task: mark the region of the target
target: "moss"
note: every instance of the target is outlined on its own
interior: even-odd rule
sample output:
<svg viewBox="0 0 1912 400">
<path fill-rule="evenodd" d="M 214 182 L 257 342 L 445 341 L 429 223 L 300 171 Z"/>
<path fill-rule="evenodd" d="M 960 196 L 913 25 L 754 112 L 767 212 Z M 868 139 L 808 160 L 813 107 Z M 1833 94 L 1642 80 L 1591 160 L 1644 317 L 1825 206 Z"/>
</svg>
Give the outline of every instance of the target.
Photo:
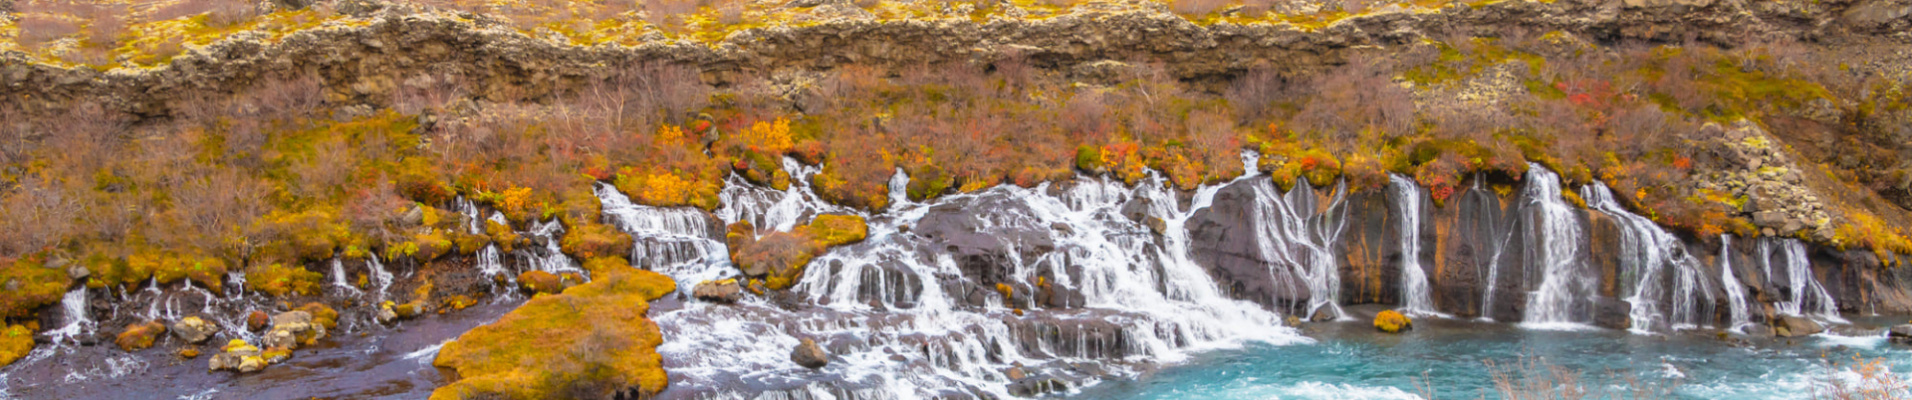
<svg viewBox="0 0 1912 400">
<path fill-rule="evenodd" d="M 323 326 L 328 330 L 336 330 L 339 313 L 330 307 L 318 302 L 311 302 L 297 308 L 298 311 L 304 311 L 308 313 L 312 316 L 313 323 Z"/>
<path fill-rule="evenodd" d="M 282 297 L 289 294 L 312 295 L 317 293 L 322 281 L 322 275 L 299 267 L 274 263 L 266 265 L 247 268 L 246 289 L 250 291 L 262 292 L 275 297 Z"/>
<path fill-rule="evenodd" d="M 663 341 L 656 324 L 645 318 L 649 302 L 675 290 L 675 283 L 669 277 L 647 271 L 630 269 L 623 272 L 600 275 L 598 279 L 560 294 L 535 297 L 493 323 L 473 329 L 441 348 L 432 365 L 452 371 L 453 382 L 432 392 L 432 400 L 487 398 L 526 399 L 561 398 L 611 398 L 616 393 L 635 392 L 640 399 L 663 391 L 667 378 L 656 348 Z"/>
<path fill-rule="evenodd" d="M 1383 332 L 1391 333 L 1395 333 L 1412 328 L 1412 323 L 1410 319 L 1404 315 L 1394 310 L 1384 310 L 1377 314 L 1373 322 L 1375 328 Z"/>
<path fill-rule="evenodd" d="M 485 220 L 485 229 L 486 235 L 490 237 L 491 243 L 496 244 L 501 252 L 508 253 L 515 251 L 516 247 L 524 239 L 514 231 L 509 225 L 490 220 Z"/>
<path fill-rule="evenodd" d="M 633 240 L 631 236 L 609 225 L 594 223 L 579 225 L 567 225 L 569 229 L 560 240 L 560 248 L 566 254 L 581 259 L 591 259 L 603 257 L 617 256 L 621 257 L 629 254 L 633 245 Z"/>
<path fill-rule="evenodd" d="M 184 256 L 173 256 L 162 258 L 153 272 L 153 277 L 162 284 L 175 282 L 184 279 L 188 279 L 205 287 L 216 293 L 222 291 L 224 277 L 227 272 L 227 267 L 225 261 L 211 257 Z"/>
<path fill-rule="evenodd" d="M 115 344 L 125 351 L 133 351 L 150 348 L 161 334 L 165 333 L 167 329 L 164 324 L 157 321 L 147 321 L 147 322 L 131 324 L 116 337 Z"/>
<path fill-rule="evenodd" d="M 830 247 L 853 243 L 863 240 L 867 235 L 867 226 L 863 217 L 851 215 L 820 215 L 808 224 L 798 227 L 790 232 L 773 232 L 761 238 L 755 238 L 748 223 L 733 224 L 727 234 L 727 239 L 731 245 L 733 262 L 744 271 L 760 270 L 765 271 L 765 280 L 767 288 L 780 290 L 792 287 L 802 275 L 805 266 L 815 257 L 821 255 Z"/>
<path fill-rule="evenodd" d="M 41 256 L 36 255 L 1 264 L 0 271 L 0 283 L 16 289 L 0 291 L 0 311 L 8 318 L 20 318 L 32 316 L 35 309 L 59 301 L 69 285 L 70 281 L 65 271 L 51 268 L 45 268 L 40 260 Z"/>
<path fill-rule="evenodd" d="M 6 366 L 28 355 L 34 347 L 34 331 L 22 325 L 8 325 L 3 333 L 0 333 L 0 366 Z"/>
<path fill-rule="evenodd" d="M 525 291 L 544 294 L 553 294 L 560 293 L 564 290 L 565 286 L 561 277 L 546 271 L 533 270 L 520 274 L 516 279 Z"/>
<path fill-rule="evenodd" d="M 845 215 L 828 214 L 816 216 L 808 225 L 798 228 L 815 242 L 823 246 L 837 246 L 861 241 L 867 237 L 867 223 L 863 217 L 854 215 Z"/>
</svg>

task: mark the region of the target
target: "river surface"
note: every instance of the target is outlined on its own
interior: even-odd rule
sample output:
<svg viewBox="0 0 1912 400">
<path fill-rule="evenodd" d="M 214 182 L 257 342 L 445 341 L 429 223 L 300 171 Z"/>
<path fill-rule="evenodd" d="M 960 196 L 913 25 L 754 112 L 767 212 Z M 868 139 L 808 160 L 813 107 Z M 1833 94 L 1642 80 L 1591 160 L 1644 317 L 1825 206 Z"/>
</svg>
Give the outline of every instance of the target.
<svg viewBox="0 0 1912 400">
<path fill-rule="evenodd" d="M 1422 319 L 1415 330 L 1399 335 L 1378 333 L 1364 322 L 1340 322 L 1303 329 L 1315 342 L 1290 345 L 1251 344 L 1239 349 L 1213 351 L 1131 381 L 1107 382 L 1084 390 L 1071 397 L 1087 399 L 1452 399 L 1499 398 L 1487 361 L 1512 374 L 1545 369 L 1519 363 L 1522 357 L 1580 373 L 1580 384 L 1591 392 L 1625 395 L 1634 388 L 1671 387 L 1671 399 L 1805 399 L 1826 391 L 1831 380 L 1855 381 L 1850 368 L 1854 355 L 1880 359 L 1892 371 L 1912 371 L 1912 350 L 1888 343 L 1883 336 L 1848 336 L 1825 334 L 1793 339 L 1753 339 L 1750 345 L 1735 345 L 1703 332 L 1651 335 L 1609 330 L 1540 330 L 1508 324 Z M 1903 323 L 1905 318 L 1855 318 L 1858 325 Z"/>
</svg>

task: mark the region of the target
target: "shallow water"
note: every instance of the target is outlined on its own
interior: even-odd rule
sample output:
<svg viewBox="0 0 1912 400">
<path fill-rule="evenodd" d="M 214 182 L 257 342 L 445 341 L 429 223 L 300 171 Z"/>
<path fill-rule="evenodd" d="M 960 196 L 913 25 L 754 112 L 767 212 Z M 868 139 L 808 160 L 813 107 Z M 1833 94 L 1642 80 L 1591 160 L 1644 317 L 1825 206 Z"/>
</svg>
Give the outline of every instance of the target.
<svg viewBox="0 0 1912 400">
<path fill-rule="evenodd" d="M 1518 370 L 1520 356 L 1538 357 L 1553 365 L 1579 371 L 1581 384 L 1592 390 L 1622 395 L 1628 389 L 1627 376 L 1642 384 L 1673 385 L 1672 398 L 1701 399 L 1809 399 L 1833 377 L 1851 379 L 1845 367 L 1855 354 L 1868 358 L 1883 357 L 1892 371 L 1912 371 L 1912 350 L 1885 342 L 1883 336 L 1849 337 L 1825 334 L 1807 338 L 1754 340 L 1751 346 L 1735 347 L 1709 334 L 1642 335 L 1610 330 L 1533 330 L 1505 324 L 1422 320 L 1416 330 L 1400 335 L 1380 334 L 1363 322 L 1345 322 L 1307 328 L 1316 343 L 1280 346 L 1255 344 L 1242 348 L 1208 353 L 1133 381 L 1108 382 L 1072 396 L 1087 399 L 1413 399 L 1430 397 L 1440 399 L 1498 398 L 1486 361 L 1493 360 L 1504 370 Z M 1416 386 L 1431 382 L 1431 394 Z"/>
</svg>

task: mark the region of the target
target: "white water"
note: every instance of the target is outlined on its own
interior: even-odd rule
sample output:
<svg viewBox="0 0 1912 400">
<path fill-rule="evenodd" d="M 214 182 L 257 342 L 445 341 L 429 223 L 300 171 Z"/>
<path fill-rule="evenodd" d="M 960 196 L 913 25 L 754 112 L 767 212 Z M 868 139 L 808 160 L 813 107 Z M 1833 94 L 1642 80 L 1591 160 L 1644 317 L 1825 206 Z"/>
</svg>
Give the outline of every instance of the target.
<svg viewBox="0 0 1912 400">
<path fill-rule="evenodd" d="M 63 314 L 63 325 L 59 328 L 43 332 L 50 342 L 57 345 L 73 346 L 78 344 L 77 338 L 91 333 L 97 328 L 97 324 L 91 318 L 87 305 L 88 288 L 80 284 L 78 287 L 67 292 L 62 298 L 60 304 Z"/>
<path fill-rule="evenodd" d="M 1712 305 L 1716 303 L 1700 262 L 1689 254 L 1680 240 L 1648 219 L 1625 210 L 1615 199 L 1606 185 L 1596 182 L 1582 189 L 1588 207 L 1613 217 L 1619 227 L 1620 251 L 1619 259 L 1624 276 L 1633 278 L 1621 281 L 1631 283 L 1631 293 L 1626 299 L 1630 304 L 1630 319 L 1635 330 L 1648 331 L 1658 329 L 1660 324 L 1670 324 L 1672 329 L 1681 329 L 1713 324 Z"/>
<path fill-rule="evenodd" d="M 1529 294 L 1522 325 L 1545 329 L 1582 327 L 1587 320 L 1583 317 L 1587 299 L 1592 294 L 1596 279 L 1585 271 L 1583 259 L 1586 240 L 1571 207 L 1561 199 L 1559 176 L 1537 164 L 1530 164 L 1526 178 L 1527 184 L 1523 196 L 1527 204 L 1525 212 L 1530 212 L 1525 248 L 1528 252 L 1525 274 L 1529 282 L 1538 277 L 1540 281 L 1534 290 Z"/>
<path fill-rule="evenodd" d="M 1739 330 L 1745 326 L 1751 324 L 1750 316 L 1751 312 L 1744 287 L 1737 278 L 1733 269 L 1731 248 L 1732 235 L 1720 234 L 1721 246 L 1719 258 L 1721 260 L 1722 282 L 1729 301 L 1730 308 L 1729 310 L 1731 321 L 1728 329 Z"/>
<path fill-rule="evenodd" d="M 1422 191 L 1415 182 L 1402 176 L 1390 174 L 1390 193 L 1400 212 L 1399 225 L 1402 260 L 1401 288 L 1402 310 L 1409 315 L 1422 316 L 1431 316 L 1442 315 L 1434 307 L 1431 297 L 1431 291 L 1428 280 L 1420 262 L 1421 244 L 1420 240 L 1421 220 Z"/>
<path fill-rule="evenodd" d="M 1304 288 L 1309 294 L 1309 301 L 1289 313 L 1308 320 L 1319 313 L 1328 318 L 1337 319 L 1347 318 L 1337 302 L 1340 288 L 1339 271 L 1333 245 L 1344 229 L 1346 208 L 1342 206 L 1346 191 L 1345 183 L 1338 184 L 1328 205 L 1324 208 L 1317 204 L 1318 198 L 1312 186 L 1298 182 L 1286 195 L 1279 193 L 1270 179 L 1257 179 L 1249 182 L 1255 192 L 1254 216 L 1258 222 L 1257 239 L 1262 258 L 1270 262 L 1270 273 L 1276 281 L 1286 284 L 1289 294 Z"/>
<path fill-rule="evenodd" d="M 330 262 L 332 281 L 332 286 L 339 288 L 345 293 L 351 296 L 357 296 L 363 292 L 348 282 L 347 274 L 340 259 L 335 257 Z"/>
<path fill-rule="evenodd" d="M 1776 296 L 1785 300 L 1775 299 L 1773 305 L 1779 314 L 1809 317 L 1829 322 L 1846 323 L 1838 314 L 1836 302 L 1811 272 L 1811 267 L 1804 244 L 1796 239 L 1768 239 L 1760 240 L 1757 248 L 1763 272 L 1771 286 L 1779 286 L 1780 282 L 1775 280 L 1775 270 L 1784 275 L 1787 287 Z M 1780 259 L 1774 260 L 1776 251 Z"/>
<path fill-rule="evenodd" d="M 883 214 L 869 215 L 870 236 L 862 243 L 836 248 L 812 262 L 792 292 L 806 308 L 790 312 L 754 296 L 735 306 L 693 301 L 655 316 L 667 340 L 659 349 L 673 375 L 673 387 L 717 398 L 843 397 L 860 398 L 928 398 L 955 391 L 1008 398 L 1006 371 L 1016 362 L 1029 367 L 1034 375 L 1052 370 L 1060 379 L 1094 381 L 1094 376 L 1071 376 L 1069 371 L 1041 367 L 1083 362 L 1117 375 L 1133 374 L 1132 362 L 1178 362 L 1194 351 L 1256 341 L 1283 343 L 1305 340 L 1278 323 L 1279 317 L 1251 303 L 1224 298 L 1204 270 L 1189 259 L 1185 221 L 1212 200 L 1217 187 L 1202 187 L 1185 208 L 1157 176 L 1131 189 L 1111 180 L 1083 177 L 1052 195 L 1048 186 L 1029 189 L 1004 185 L 977 193 L 948 196 L 926 205 L 897 201 Z M 1037 303 L 1020 318 L 995 294 L 980 308 L 966 304 L 960 291 L 991 290 L 965 276 L 949 253 L 902 227 L 917 224 L 938 204 L 973 204 L 984 200 L 1005 206 L 972 216 L 986 229 L 1008 232 L 1046 232 L 1054 248 L 1031 252 L 1013 235 L 1002 235 L 1005 280 L 1026 292 L 1038 282 L 1079 292 L 1085 307 L 1050 310 Z M 775 191 L 735 184 L 724 190 L 725 207 L 716 213 L 727 222 L 746 221 L 765 228 L 793 227 L 819 212 L 848 212 L 817 200 L 806 183 L 814 168 L 795 168 L 791 190 Z M 700 261 L 664 268 L 683 285 L 737 275 L 714 236 L 680 224 L 649 232 L 637 224 L 619 225 L 640 238 L 681 238 L 703 254 Z M 630 205 L 621 195 L 602 191 L 607 219 L 662 221 L 687 211 Z M 833 361 L 819 373 L 793 365 L 787 356 L 800 337 L 815 338 L 833 353 Z M 1161 235 L 1117 212 L 1125 203 L 1147 199 L 1147 214 L 1164 222 Z M 908 179 L 900 175 L 891 181 L 893 193 Z M 1073 334 L 1066 342 L 1056 334 Z"/>
</svg>

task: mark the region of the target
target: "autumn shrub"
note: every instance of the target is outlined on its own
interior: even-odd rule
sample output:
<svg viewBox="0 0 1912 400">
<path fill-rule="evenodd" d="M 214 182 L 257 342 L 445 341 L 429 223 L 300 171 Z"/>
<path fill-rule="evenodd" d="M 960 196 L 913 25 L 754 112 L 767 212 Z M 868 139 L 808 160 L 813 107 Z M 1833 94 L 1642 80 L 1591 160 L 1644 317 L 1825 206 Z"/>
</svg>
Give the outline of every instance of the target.
<svg viewBox="0 0 1912 400">
<path fill-rule="evenodd" d="M 726 238 L 730 243 L 732 261 L 748 276 L 765 278 L 766 287 L 779 290 L 791 287 L 800 279 L 806 266 L 814 257 L 822 255 L 829 247 L 852 243 L 863 240 L 867 234 L 866 222 L 860 216 L 827 214 L 818 216 L 806 225 L 797 227 L 790 232 L 773 232 L 757 237 L 748 223 L 733 224 Z"/>
</svg>

